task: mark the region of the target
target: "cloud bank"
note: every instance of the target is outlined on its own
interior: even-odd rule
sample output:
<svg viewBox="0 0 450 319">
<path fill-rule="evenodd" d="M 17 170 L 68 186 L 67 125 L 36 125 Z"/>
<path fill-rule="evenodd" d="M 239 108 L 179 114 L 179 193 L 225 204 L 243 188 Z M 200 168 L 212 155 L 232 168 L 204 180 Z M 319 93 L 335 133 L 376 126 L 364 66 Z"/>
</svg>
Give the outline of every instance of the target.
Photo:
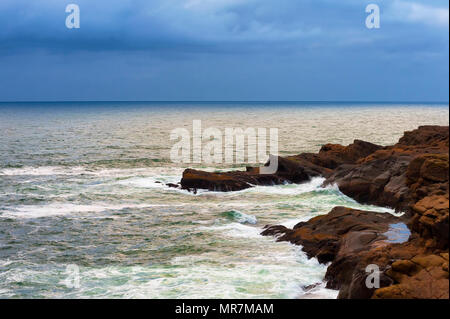
<svg viewBox="0 0 450 319">
<path fill-rule="evenodd" d="M 74 0 L 66 1 L 54 0 L 1 0 L 0 5 L 0 78 L 3 84 L 0 90 L 0 100 L 21 99 L 106 99 L 110 98 L 131 99 L 357 99 L 448 99 L 448 48 L 449 8 L 448 1 L 422 1 L 390 0 L 378 1 L 350 0 L 346 1 L 324 0 Z M 370 3 L 377 3 L 381 9 L 381 29 L 370 30 L 365 27 L 365 6 Z M 81 28 L 69 30 L 65 26 L 65 6 L 70 3 L 78 4 L 81 11 Z M 118 84 L 119 79 L 127 80 L 127 84 Z"/>
</svg>

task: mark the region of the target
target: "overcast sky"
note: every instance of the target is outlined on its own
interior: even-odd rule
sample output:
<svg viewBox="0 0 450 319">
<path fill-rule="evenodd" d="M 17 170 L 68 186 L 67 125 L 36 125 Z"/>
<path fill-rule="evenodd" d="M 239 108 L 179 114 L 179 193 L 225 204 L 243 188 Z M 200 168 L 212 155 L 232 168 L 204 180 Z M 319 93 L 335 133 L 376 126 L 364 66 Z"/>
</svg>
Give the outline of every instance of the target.
<svg viewBox="0 0 450 319">
<path fill-rule="evenodd" d="M 372 1 L 354 0 L 80 0 L 0 0 L 0 101 L 99 100 L 276 100 L 412 101 L 449 101 L 449 0 L 424 1 L 400 0 Z M 66 17 L 65 8 L 68 3 L 78 4 L 81 12 L 80 29 L 67 29 L 65 23 Z M 368 3 L 377 3 L 381 10 L 381 28 L 367 29 L 365 8 Z"/>
</svg>

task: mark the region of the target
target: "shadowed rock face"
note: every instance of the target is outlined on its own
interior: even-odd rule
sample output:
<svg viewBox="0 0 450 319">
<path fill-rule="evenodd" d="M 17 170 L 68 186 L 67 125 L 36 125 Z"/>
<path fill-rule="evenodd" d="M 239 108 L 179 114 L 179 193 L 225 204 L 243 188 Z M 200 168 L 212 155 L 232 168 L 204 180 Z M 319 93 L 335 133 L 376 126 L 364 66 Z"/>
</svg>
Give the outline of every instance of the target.
<svg viewBox="0 0 450 319">
<path fill-rule="evenodd" d="M 389 214 L 360 211 L 343 207 L 336 207 L 328 214 L 297 224 L 292 230 L 280 225 L 266 227 L 262 234 L 276 236 L 278 240 L 301 245 L 309 257 L 317 257 L 320 263 L 330 263 L 325 278 L 328 288 L 340 289 L 338 298 L 449 298 L 448 257 L 449 211 L 448 181 L 449 145 L 449 128 L 440 126 L 422 126 L 405 134 L 396 145 L 384 147 L 357 140 L 349 146 L 325 144 L 317 154 L 306 153 L 279 159 L 279 169 L 275 174 L 267 175 L 259 174 L 259 168 L 247 168 L 246 172 L 211 173 L 193 170 L 185 170 L 181 184 L 183 188 L 193 190 L 199 188 L 224 191 L 240 190 L 257 185 L 270 185 L 284 183 L 299 183 L 307 181 L 312 177 L 321 175 L 327 178 L 324 184 L 336 184 L 343 193 L 361 202 L 391 207 L 406 212 L 402 219 Z M 386 233 L 392 224 L 404 223 L 408 225 L 411 232 L 408 242 L 389 243 Z M 381 271 L 379 289 L 368 289 L 365 283 L 367 276 L 366 267 L 371 264 L 377 265 Z"/>
<path fill-rule="evenodd" d="M 392 207 L 405 212 L 418 199 L 423 197 L 431 192 L 437 191 L 441 194 L 448 193 L 448 146 L 449 134 L 448 127 L 434 126 L 423 126 L 416 130 L 408 132 L 407 131 L 397 144 L 380 149 L 350 165 L 341 165 L 330 175 L 325 184 L 335 183 L 343 193 L 355 199 L 360 202 Z"/>
<path fill-rule="evenodd" d="M 294 161 L 280 157 L 278 157 L 278 171 L 274 174 L 259 174 L 259 168 L 254 168 L 248 167 L 247 171 L 215 172 L 208 172 L 190 169 L 185 169 L 181 182 L 181 187 L 188 190 L 205 189 L 213 191 L 239 191 L 257 185 L 272 185 L 288 183 L 301 183 L 310 180 L 310 177 L 319 176 L 319 173 Z"/>
<path fill-rule="evenodd" d="M 332 174 L 334 168 L 342 164 L 356 163 L 360 159 L 381 148 L 381 146 L 366 142 L 356 140 L 348 146 L 343 146 L 335 144 L 328 144 L 323 146 L 318 154 L 306 153 L 294 156 L 284 158 L 278 156 L 278 168 L 276 174 L 259 174 L 259 168 L 254 168 L 248 167 L 247 171 L 217 172 L 208 172 L 190 169 L 185 169 L 181 182 L 181 188 L 193 191 L 197 189 L 207 189 L 213 191 L 239 191 L 257 185 L 272 185 L 288 183 L 300 183 L 308 181 L 313 177 L 318 176 L 328 176 Z M 266 166 L 270 165 L 269 161 Z"/>
<path fill-rule="evenodd" d="M 396 217 L 388 213 L 380 213 L 363 211 L 342 207 L 335 207 L 330 213 L 315 217 L 306 222 L 302 222 L 289 229 L 283 226 L 267 226 L 261 235 L 274 235 L 278 241 L 288 241 L 294 244 L 300 245 L 309 257 L 315 257 L 322 263 L 330 263 L 325 276 L 328 288 L 339 289 L 338 298 L 360 299 L 365 298 L 449 298 L 448 251 L 427 247 L 426 241 L 416 233 L 411 234 L 408 241 L 392 244 L 389 240 L 389 230 L 392 225 L 402 223 L 409 218 L 403 217 Z M 380 289 L 367 288 L 366 283 L 367 273 L 365 268 L 369 265 L 377 265 L 380 271 Z"/>
<path fill-rule="evenodd" d="M 278 241 L 288 241 L 294 244 L 300 245 L 309 257 L 316 257 L 320 263 L 332 262 L 328 268 L 325 277 L 327 288 L 340 289 L 339 298 L 370 298 L 373 292 L 365 286 L 366 275 L 365 270 L 367 264 L 363 261 L 366 254 L 370 251 L 389 245 L 387 233 L 391 224 L 397 224 L 403 222 L 402 218 L 396 217 L 388 213 L 381 213 L 357 210 L 344 207 L 335 207 L 330 213 L 312 218 L 307 222 L 302 222 L 294 226 L 293 230 L 276 226 L 268 226 L 261 235 L 275 235 Z M 380 279 L 381 287 L 389 286 L 394 282 L 383 274 Z"/>
<path fill-rule="evenodd" d="M 431 240 L 427 245 L 442 249 L 448 249 L 448 234 L 449 230 L 448 217 L 448 197 L 449 185 L 448 181 L 449 157 L 449 128 L 438 126 L 423 126 L 416 130 L 406 132 L 397 144 L 376 151 L 365 158 L 359 160 L 357 164 L 351 165 L 340 165 L 328 179 L 325 183 L 335 183 L 343 193 L 361 202 L 392 207 L 406 212 L 413 217 L 410 221 L 410 227 L 422 237 Z"/>
<path fill-rule="evenodd" d="M 278 237 L 278 241 L 288 241 L 294 244 L 301 245 L 309 257 L 317 257 L 320 263 L 326 263 L 334 260 L 339 255 L 346 255 L 369 249 L 367 248 L 379 241 L 388 239 L 384 234 L 388 230 L 390 224 L 399 223 L 401 219 L 388 213 L 380 213 L 364 211 L 342 207 L 336 207 L 326 215 L 317 216 L 306 222 L 300 222 L 291 229 L 281 226 L 269 226 L 262 233 L 262 235 L 274 235 Z"/>
<path fill-rule="evenodd" d="M 308 166 L 315 165 L 317 170 L 321 172 L 321 175 L 326 177 L 333 172 L 334 169 L 344 164 L 354 164 L 358 162 L 358 160 L 362 159 L 376 151 L 382 149 L 382 146 L 359 140 L 354 140 L 354 142 L 348 146 L 344 146 L 337 144 L 327 144 L 323 145 L 318 154 L 308 153 L 304 153 L 299 155 L 287 157 Z"/>
</svg>

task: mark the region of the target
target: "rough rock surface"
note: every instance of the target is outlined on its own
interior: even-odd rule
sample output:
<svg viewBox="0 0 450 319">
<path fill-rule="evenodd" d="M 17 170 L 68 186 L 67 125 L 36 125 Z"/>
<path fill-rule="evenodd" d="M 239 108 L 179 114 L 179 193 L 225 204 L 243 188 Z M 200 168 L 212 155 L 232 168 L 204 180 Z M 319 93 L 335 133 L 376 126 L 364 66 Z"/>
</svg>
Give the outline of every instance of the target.
<svg viewBox="0 0 450 319">
<path fill-rule="evenodd" d="M 336 184 L 342 192 L 360 202 L 390 207 L 406 212 L 402 219 L 389 214 L 361 211 L 337 206 L 329 213 L 298 224 L 292 230 L 282 226 L 268 226 L 262 234 L 276 236 L 278 240 L 288 241 L 302 246 L 309 257 L 317 257 L 320 263 L 330 263 L 325 278 L 328 288 L 339 289 L 339 298 L 449 298 L 448 258 L 449 210 L 449 186 L 448 179 L 449 157 L 449 126 L 422 126 L 415 130 L 406 132 L 396 145 L 384 147 L 358 140 L 348 146 L 325 144 L 317 154 L 305 153 L 284 158 L 278 157 L 279 162 L 278 171 L 274 174 L 259 174 L 259 168 L 248 168 L 246 172 L 211 173 L 188 169 L 183 174 L 180 187 L 194 191 L 198 188 L 220 191 L 240 190 L 257 185 L 270 185 L 284 183 L 300 183 L 320 175 L 326 178 L 325 184 Z M 401 222 L 407 224 L 412 234 L 406 242 L 395 243 L 388 241 L 385 234 L 391 225 Z M 380 270 L 380 289 L 366 287 L 367 274 L 366 266 L 376 264 Z"/>
<path fill-rule="evenodd" d="M 248 188 L 257 185 L 273 185 L 287 183 L 299 183 L 308 181 L 313 177 L 321 175 L 326 177 L 332 174 L 334 168 L 342 164 L 354 164 L 360 159 L 383 147 L 371 143 L 357 140 L 352 144 L 345 146 L 334 144 L 327 144 L 322 147 L 318 154 L 306 153 L 294 156 L 284 158 L 278 156 L 278 168 L 276 174 L 259 174 L 259 168 L 248 167 L 246 171 L 216 172 L 208 172 L 191 169 L 187 169 L 183 172 L 183 176 L 181 182 L 181 187 L 188 190 L 205 189 L 216 191 L 236 191 Z M 266 166 L 270 164 L 269 161 Z"/>
<path fill-rule="evenodd" d="M 326 183 L 336 183 L 341 191 L 361 202 L 389 206 L 407 212 L 401 220 L 387 213 L 382 217 L 378 213 L 358 211 L 337 206 L 328 214 L 297 224 L 292 230 L 281 226 L 270 226 L 263 231 L 263 235 L 275 235 L 279 239 L 301 245 L 309 257 L 316 256 L 321 263 L 330 262 L 325 278 L 328 288 L 340 289 L 338 298 L 449 298 L 448 243 L 449 226 L 448 221 L 449 208 L 448 187 L 448 127 L 425 126 L 405 134 L 396 145 L 382 148 L 352 164 L 344 163 L 337 167 L 328 177 Z M 403 221 L 407 223 L 412 233 L 407 242 L 393 243 L 386 241 L 383 233 L 391 224 Z M 376 264 L 380 270 L 380 289 L 368 288 L 366 284 L 367 275 L 366 266 Z"/>
<path fill-rule="evenodd" d="M 269 226 L 261 233 L 264 235 L 273 235 L 277 236 L 279 241 L 288 241 L 294 244 L 301 245 L 309 257 L 317 257 L 320 263 L 326 263 L 334 260 L 339 255 L 346 255 L 367 249 L 371 245 L 379 241 L 387 238 L 383 233 L 387 232 L 390 224 L 399 222 L 401 219 L 388 213 L 380 213 L 356 210 L 344 207 L 336 207 L 326 215 L 320 215 L 313 218 L 306 222 L 301 222 L 295 225 L 293 229 L 289 229 L 283 226 Z"/>
<path fill-rule="evenodd" d="M 378 289 L 373 293 L 373 298 L 378 299 L 388 298 L 390 299 L 403 298 L 438 299 L 449 299 L 449 282 L 448 259 L 448 253 L 441 253 L 439 254 L 417 255 L 409 259 L 399 259 L 392 263 L 390 268 L 386 271 L 386 275 L 393 279 L 396 284 Z"/>
<path fill-rule="evenodd" d="M 399 210 L 408 210 L 411 204 L 418 200 L 435 192 L 441 195 L 448 193 L 448 163 L 449 131 L 448 127 L 436 126 L 423 126 L 415 130 L 405 133 L 397 144 L 379 149 L 366 157 L 358 160 L 356 164 L 344 165 L 339 166 L 327 180 L 326 183 L 335 183 L 343 193 L 361 202 L 393 207 Z"/>
<path fill-rule="evenodd" d="M 274 174 L 259 174 L 259 168 L 254 168 L 248 167 L 246 171 L 216 172 L 208 172 L 191 169 L 187 169 L 183 172 L 183 176 L 181 180 L 181 187 L 188 190 L 205 189 L 213 191 L 236 191 L 245 189 L 257 185 L 273 185 L 287 183 L 299 183 L 307 181 L 312 177 L 320 175 L 317 172 L 301 165 L 297 162 L 286 158 L 278 157 L 278 171 Z"/>
<path fill-rule="evenodd" d="M 354 142 L 348 146 L 344 146 L 337 144 L 327 144 L 323 145 L 318 154 L 310 153 L 303 153 L 299 155 L 287 157 L 292 160 L 294 160 L 308 167 L 313 168 L 322 175 L 326 177 L 332 173 L 334 169 L 343 164 L 356 164 L 361 159 L 366 157 L 376 151 L 383 148 L 382 146 L 359 140 L 354 140 Z"/>
</svg>

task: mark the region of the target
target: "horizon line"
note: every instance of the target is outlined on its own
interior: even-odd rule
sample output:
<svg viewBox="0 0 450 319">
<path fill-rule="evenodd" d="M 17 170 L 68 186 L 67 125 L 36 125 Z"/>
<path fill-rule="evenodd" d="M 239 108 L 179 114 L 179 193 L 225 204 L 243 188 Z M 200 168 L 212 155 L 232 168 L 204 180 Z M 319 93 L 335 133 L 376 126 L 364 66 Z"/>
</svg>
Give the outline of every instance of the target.
<svg viewBox="0 0 450 319">
<path fill-rule="evenodd" d="M 449 104 L 449 101 L 424 101 L 426 100 L 419 101 L 397 100 L 32 100 L 26 101 L 0 101 L 0 103 L 75 103 L 148 103 L 416 103 L 414 104 L 423 103 Z"/>
</svg>

